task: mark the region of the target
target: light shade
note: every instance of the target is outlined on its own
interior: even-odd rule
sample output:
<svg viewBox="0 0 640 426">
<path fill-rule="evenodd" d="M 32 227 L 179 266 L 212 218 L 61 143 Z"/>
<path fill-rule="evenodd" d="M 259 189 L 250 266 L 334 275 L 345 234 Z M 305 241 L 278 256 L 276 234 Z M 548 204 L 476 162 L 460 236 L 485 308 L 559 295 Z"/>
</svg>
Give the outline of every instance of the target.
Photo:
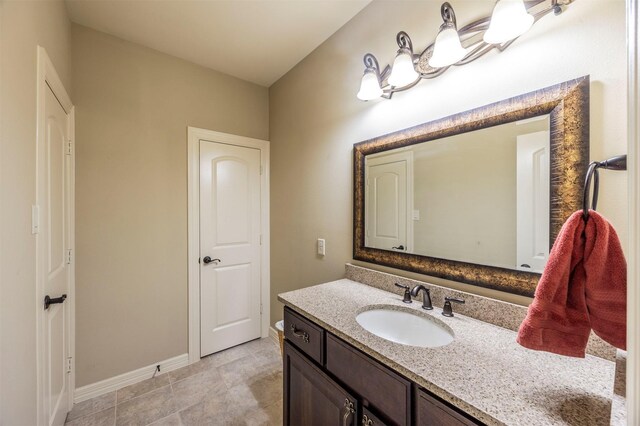
<svg viewBox="0 0 640 426">
<path fill-rule="evenodd" d="M 489 28 L 485 33 L 483 38 L 486 43 L 495 44 L 503 43 L 513 39 L 519 36 L 528 30 L 534 22 L 534 17 L 527 13 L 523 0 L 498 0 L 494 8 Z"/>
<path fill-rule="evenodd" d="M 360 89 L 357 95 L 358 99 L 365 101 L 372 100 L 378 98 L 383 94 L 383 90 L 381 89 L 377 74 L 374 69 L 367 69 L 362 77 Z"/>
<path fill-rule="evenodd" d="M 392 86 L 398 87 L 402 87 L 414 82 L 419 76 L 417 72 L 415 71 L 411 52 L 405 48 L 399 50 L 394 61 L 391 74 L 388 79 L 388 83 Z"/>
<path fill-rule="evenodd" d="M 466 54 L 466 50 L 462 48 L 459 36 L 454 26 L 452 25 L 444 25 L 439 32 L 435 41 L 432 55 L 428 62 L 430 67 L 437 68 L 445 67 L 455 63 L 462 59 Z"/>
</svg>

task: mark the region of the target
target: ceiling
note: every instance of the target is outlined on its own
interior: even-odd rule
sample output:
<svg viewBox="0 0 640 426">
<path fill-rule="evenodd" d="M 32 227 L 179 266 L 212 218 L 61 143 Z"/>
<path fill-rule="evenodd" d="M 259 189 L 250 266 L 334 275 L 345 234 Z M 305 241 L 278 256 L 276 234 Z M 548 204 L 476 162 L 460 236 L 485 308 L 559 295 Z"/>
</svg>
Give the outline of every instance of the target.
<svg viewBox="0 0 640 426">
<path fill-rule="evenodd" d="M 276 81 L 365 7 L 372 0 L 66 0 L 70 19 L 74 22 L 227 74 L 268 87 Z"/>
</svg>

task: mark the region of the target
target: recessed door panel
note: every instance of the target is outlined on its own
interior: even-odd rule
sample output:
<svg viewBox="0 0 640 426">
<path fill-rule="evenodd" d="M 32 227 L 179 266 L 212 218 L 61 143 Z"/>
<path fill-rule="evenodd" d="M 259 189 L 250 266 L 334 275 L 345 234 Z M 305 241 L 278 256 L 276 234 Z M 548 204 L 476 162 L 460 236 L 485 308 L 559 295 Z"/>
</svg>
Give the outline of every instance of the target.
<svg viewBox="0 0 640 426">
<path fill-rule="evenodd" d="M 249 207 L 251 203 L 251 195 L 249 189 L 250 181 L 248 164 L 242 158 L 224 158 L 213 160 L 212 168 L 216 182 L 212 187 L 215 204 L 216 241 L 217 245 L 232 244 L 248 244 L 251 233 L 251 224 Z"/>
<path fill-rule="evenodd" d="M 64 192 L 65 180 L 65 147 L 67 143 L 65 130 L 66 122 L 60 122 L 59 118 L 54 114 L 47 118 L 46 128 L 47 132 L 46 140 L 48 178 L 47 217 L 49 234 L 48 239 L 49 252 L 48 270 L 50 274 L 60 270 L 63 266 L 65 246 L 65 200 Z"/>
</svg>

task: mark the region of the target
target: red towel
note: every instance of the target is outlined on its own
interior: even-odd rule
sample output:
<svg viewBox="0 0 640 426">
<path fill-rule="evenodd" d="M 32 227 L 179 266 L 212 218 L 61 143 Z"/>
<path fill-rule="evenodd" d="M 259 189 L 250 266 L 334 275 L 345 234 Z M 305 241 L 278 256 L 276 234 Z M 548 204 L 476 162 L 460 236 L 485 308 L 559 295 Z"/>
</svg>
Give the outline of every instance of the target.
<svg viewBox="0 0 640 426">
<path fill-rule="evenodd" d="M 554 244 L 542 276 L 537 286 L 534 299 L 516 337 L 519 344 L 530 349 L 546 351 L 567 356 L 583 357 L 591 329 L 604 340 L 616 347 L 626 350 L 626 263 L 618 237 L 613 227 L 597 212 L 590 210 L 589 218 L 585 223 L 581 211 L 575 212 L 563 226 Z"/>
</svg>

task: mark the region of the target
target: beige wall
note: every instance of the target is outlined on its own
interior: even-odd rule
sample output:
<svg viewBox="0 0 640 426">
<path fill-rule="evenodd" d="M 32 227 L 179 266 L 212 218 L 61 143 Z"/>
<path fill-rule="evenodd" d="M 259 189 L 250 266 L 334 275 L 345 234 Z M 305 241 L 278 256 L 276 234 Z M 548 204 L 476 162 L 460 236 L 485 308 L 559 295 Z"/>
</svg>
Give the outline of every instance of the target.
<svg viewBox="0 0 640 426">
<path fill-rule="evenodd" d="M 262 139 L 268 139 L 268 93 L 267 89 L 77 25 L 73 25 L 73 84 L 77 129 L 76 173 L 77 291 L 77 386 L 82 386 L 154 363 L 187 352 L 187 125 Z"/>
<path fill-rule="evenodd" d="M 438 78 L 423 82 L 408 92 L 395 94 L 392 100 L 361 102 L 355 97 L 363 70 L 362 57 L 367 52 L 375 53 L 382 65 L 391 62 L 395 54 L 395 34 L 401 30 L 408 31 L 418 51 L 432 41 L 440 24 L 440 2 L 403 2 L 375 1 L 270 88 L 270 133 L 272 161 L 272 280 L 272 322 L 281 317 L 282 306 L 275 300 L 278 293 L 340 278 L 344 273 L 344 263 L 352 260 L 352 144 L 363 140 L 480 106 L 587 74 L 591 74 L 591 158 L 599 159 L 626 152 L 626 74 L 625 1 L 582 0 L 574 3 L 560 16 L 547 16 L 503 53 L 494 52 L 466 66 L 451 69 Z M 626 246 L 627 222 L 626 173 L 602 172 L 599 208 L 614 224 Z M 459 25 L 490 14 L 494 0 L 466 0 L 454 4 Z M 522 303 L 529 299 L 430 278 L 430 281 Z M 323 258 L 315 254 L 315 238 L 326 238 L 327 255 Z M 415 278 L 421 276 L 400 272 Z"/>
<path fill-rule="evenodd" d="M 5 1 L 0 4 L 1 23 L 0 48 L 0 109 L 2 113 L 0 120 L 0 248 L 0 393 L 0 425 L 32 425 L 36 423 L 36 311 L 41 303 L 35 292 L 35 238 L 31 233 L 31 207 L 35 202 L 36 90 L 37 45 L 41 45 L 46 49 L 66 89 L 71 91 L 70 58 L 71 51 L 70 26 L 63 1 Z"/>
<path fill-rule="evenodd" d="M 515 269 L 517 254 L 517 136 L 550 129 L 548 115 L 541 120 L 519 124 L 514 122 L 427 142 L 414 146 L 414 209 L 420 211 L 420 219 L 413 221 L 414 253 L 440 258 Z"/>
</svg>

